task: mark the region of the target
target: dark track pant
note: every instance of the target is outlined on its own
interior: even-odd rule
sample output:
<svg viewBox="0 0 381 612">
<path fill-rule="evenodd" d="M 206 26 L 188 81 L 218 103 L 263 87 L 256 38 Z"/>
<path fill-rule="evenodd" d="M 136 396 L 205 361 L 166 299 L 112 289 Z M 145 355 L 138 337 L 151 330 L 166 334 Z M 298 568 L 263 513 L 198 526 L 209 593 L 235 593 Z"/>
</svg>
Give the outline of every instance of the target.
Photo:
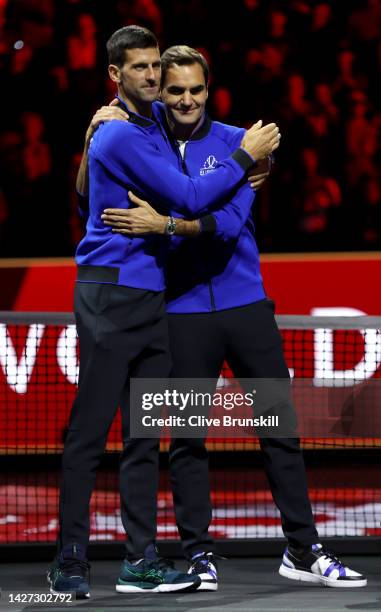
<svg viewBox="0 0 381 612">
<path fill-rule="evenodd" d="M 122 519 L 127 535 L 127 556 L 140 557 L 147 546 L 155 541 L 158 480 L 158 461 L 159 439 L 129 439 L 129 378 L 134 377 L 168 377 L 171 365 L 168 347 L 168 331 L 163 294 L 113 285 L 93 283 L 77 283 L 75 291 L 75 313 L 80 346 L 80 369 L 78 393 L 73 405 L 63 456 L 60 504 L 60 548 L 74 542 L 87 547 L 89 536 L 89 504 L 95 481 L 96 471 L 105 448 L 107 436 L 119 403 L 122 413 L 123 447 L 120 476 L 120 488 L 122 504 Z"/>
<path fill-rule="evenodd" d="M 274 316 L 274 304 L 269 300 L 263 300 L 246 306 L 218 312 L 194 314 L 168 314 L 171 352 L 173 363 L 172 377 L 177 378 L 218 378 L 225 359 L 237 378 L 288 378 L 289 374 L 284 358 L 280 334 Z M 208 531 L 212 515 L 207 451 L 203 439 L 173 439 L 170 449 L 170 470 L 177 523 L 186 555 L 190 556 L 198 551 L 213 550 L 213 541 Z M 283 531 L 290 544 L 299 545 L 309 545 L 318 541 L 318 536 L 314 523 L 308 492 L 304 462 L 298 438 L 260 438 L 260 444 L 264 459 L 266 471 L 274 501 L 280 511 Z"/>
</svg>

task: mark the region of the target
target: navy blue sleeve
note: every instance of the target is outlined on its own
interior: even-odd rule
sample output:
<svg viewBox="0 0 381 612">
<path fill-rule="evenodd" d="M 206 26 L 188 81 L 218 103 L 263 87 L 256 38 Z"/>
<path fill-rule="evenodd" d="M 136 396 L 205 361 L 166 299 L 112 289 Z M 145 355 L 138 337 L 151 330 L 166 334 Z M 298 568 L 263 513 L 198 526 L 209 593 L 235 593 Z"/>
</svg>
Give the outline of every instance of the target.
<svg viewBox="0 0 381 612">
<path fill-rule="evenodd" d="M 228 158 L 219 163 L 215 171 L 203 177 L 192 178 L 178 171 L 163 155 L 150 136 L 137 126 L 119 121 L 114 121 L 105 125 L 94 137 L 90 149 L 91 154 L 101 162 L 111 174 L 129 187 L 133 183 L 145 194 L 148 200 L 162 205 L 167 209 L 194 216 L 204 212 L 219 200 L 228 197 L 245 175 L 246 171 L 254 164 L 253 160 L 244 150 L 239 148 Z"/>
<path fill-rule="evenodd" d="M 255 190 L 254 192 L 247 181 L 239 188 L 229 202 L 221 208 L 201 217 L 200 222 L 203 233 L 208 233 L 225 241 L 237 238 L 241 232 L 251 213 L 255 198 Z M 244 129 L 235 128 L 234 126 L 224 126 L 223 139 L 232 151 L 239 145 L 245 133 Z"/>
<path fill-rule="evenodd" d="M 214 218 L 216 225 L 214 235 L 224 240 L 234 239 L 238 237 L 247 221 L 251 213 L 253 204 L 255 199 L 255 193 L 250 186 L 249 183 L 245 183 L 237 192 L 230 202 L 220 209 L 214 212 L 210 216 Z"/>
</svg>

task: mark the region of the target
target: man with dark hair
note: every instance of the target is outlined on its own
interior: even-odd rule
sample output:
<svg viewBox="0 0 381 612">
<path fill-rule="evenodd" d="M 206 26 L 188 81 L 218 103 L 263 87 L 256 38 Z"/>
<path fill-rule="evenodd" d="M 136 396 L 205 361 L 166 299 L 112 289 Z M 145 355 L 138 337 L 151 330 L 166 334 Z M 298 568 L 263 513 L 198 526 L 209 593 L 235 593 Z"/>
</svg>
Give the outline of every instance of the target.
<svg viewBox="0 0 381 612">
<path fill-rule="evenodd" d="M 167 290 L 167 305 L 173 378 L 195 378 L 218 379 L 224 360 L 228 362 L 236 378 L 273 379 L 289 379 L 289 372 L 283 355 L 281 339 L 274 317 L 274 304 L 267 297 L 263 287 L 251 212 L 252 198 L 248 184 L 241 188 L 240 198 L 249 197 L 249 207 L 237 206 L 238 194 L 231 202 L 236 205 L 235 222 L 226 223 L 226 209 L 211 210 L 208 219 L 209 234 L 190 240 L 181 240 L 168 267 Z M 345 566 L 320 544 L 309 500 L 304 462 L 298 438 L 293 437 L 283 438 L 259 437 L 260 445 L 273 498 L 281 513 L 282 525 L 288 544 L 279 571 L 281 575 L 294 580 L 313 582 L 332 587 L 359 587 L 366 585 L 366 578 Z M 211 150 L 216 162 L 235 148 L 242 137 L 243 130 L 212 121 L 204 113 L 208 93 L 204 58 L 196 50 L 176 45 L 162 54 L 162 99 L 165 105 L 165 118 L 184 171 L 193 176 L 203 173 Z M 212 516 L 209 485 L 207 452 L 204 439 L 172 439 L 170 450 L 170 471 L 174 497 L 176 518 L 185 553 L 190 560 L 190 572 L 201 576 L 202 580 L 199 590 L 217 590 L 217 571 L 213 555 L 214 543 L 208 532 Z M 128 236 L 150 232 L 162 233 L 167 219 L 138 198 L 133 198 L 138 207 L 127 211 L 106 210 L 102 219 L 116 231 Z M 207 163 L 209 173 L 215 173 L 211 163 Z"/>
<path fill-rule="evenodd" d="M 196 179 L 185 176 L 176 167 L 175 155 L 167 137 L 152 118 L 152 103 L 158 95 L 160 79 L 160 54 L 154 34 L 143 28 L 129 26 L 114 33 L 108 44 L 109 55 L 118 63 L 109 65 L 109 76 L 117 86 L 120 102 L 130 115 L 129 121 L 112 121 L 102 126 L 87 141 L 78 184 L 86 185 L 87 151 L 89 156 L 89 210 L 85 236 L 78 246 L 76 256 L 78 271 L 75 293 L 75 313 L 80 346 L 80 368 L 78 392 L 71 414 L 63 455 L 60 506 L 59 554 L 48 575 L 52 592 L 74 591 L 78 597 L 89 597 L 86 551 L 89 537 L 89 504 L 97 469 L 118 404 L 122 412 L 123 451 L 120 487 L 123 506 L 122 520 L 127 534 L 126 556 L 116 588 L 120 592 L 159 592 L 195 590 L 201 582 L 199 577 L 178 572 L 166 561 L 159 558 L 155 547 L 159 441 L 155 439 L 131 439 L 129 419 L 129 377 L 166 378 L 171 368 L 164 298 L 164 264 L 166 245 L 161 237 L 149 236 L 127 240 L 102 223 L 101 214 L 106 205 L 128 209 L 130 189 L 156 201 L 163 210 L 170 208 L 184 214 L 205 212 L 237 188 L 257 159 L 265 157 L 279 145 L 278 130 L 275 125 L 255 126 L 242 137 L 235 151 L 220 163 L 215 174 Z"/>
<path fill-rule="evenodd" d="M 158 42 L 155 35 L 149 30 L 140 26 L 134 25 L 121 28 L 112 34 L 106 45 L 109 65 L 117 65 L 120 69 L 124 65 L 126 58 L 126 52 L 130 49 L 145 49 L 158 47 Z"/>
</svg>

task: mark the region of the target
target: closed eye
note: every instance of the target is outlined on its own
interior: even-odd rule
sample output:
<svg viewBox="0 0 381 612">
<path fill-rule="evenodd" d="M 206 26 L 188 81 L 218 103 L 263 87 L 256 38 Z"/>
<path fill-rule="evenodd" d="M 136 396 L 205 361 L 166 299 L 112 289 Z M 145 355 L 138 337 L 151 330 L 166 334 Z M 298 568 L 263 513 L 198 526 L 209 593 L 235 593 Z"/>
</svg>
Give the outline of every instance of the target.
<svg viewBox="0 0 381 612">
<path fill-rule="evenodd" d="M 168 90 L 169 93 L 175 95 L 179 95 L 183 94 L 185 90 L 184 88 L 177 87 L 171 86 L 173 87 L 169 87 Z"/>
<path fill-rule="evenodd" d="M 204 91 L 205 87 L 202 85 L 198 86 L 197 86 L 190 89 L 190 93 L 193 95 L 195 95 Z"/>
<path fill-rule="evenodd" d="M 167 90 L 169 94 L 176 95 L 181 95 L 186 91 L 185 88 L 174 86 L 169 86 Z M 193 87 L 189 90 L 192 95 L 195 95 L 204 91 L 205 87 L 204 85 L 201 85 Z"/>
</svg>

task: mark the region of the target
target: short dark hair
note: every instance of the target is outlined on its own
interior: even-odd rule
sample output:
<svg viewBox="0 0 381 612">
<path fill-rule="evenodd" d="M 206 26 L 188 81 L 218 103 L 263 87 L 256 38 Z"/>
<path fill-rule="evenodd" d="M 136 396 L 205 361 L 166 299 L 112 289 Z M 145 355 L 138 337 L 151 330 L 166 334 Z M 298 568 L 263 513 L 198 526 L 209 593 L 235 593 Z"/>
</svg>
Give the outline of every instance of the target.
<svg viewBox="0 0 381 612">
<path fill-rule="evenodd" d="M 125 54 L 125 50 L 132 49 L 144 49 L 154 47 L 158 47 L 158 42 L 155 35 L 149 29 L 135 25 L 131 25 L 119 29 L 113 33 L 107 42 L 106 47 L 107 48 L 109 64 L 113 64 L 122 67 L 126 60 Z"/>
<path fill-rule="evenodd" d="M 209 72 L 208 64 L 204 56 L 200 52 L 195 49 L 185 45 L 177 45 L 169 48 L 162 54 L 161 58 L 162 72 L 161 83 L 164 84 L 166 73 L 169 68 L 174 64 L 181 66 L 184 65 L 192 65 L 196 63 L 200 64 L 203 70 L 206 85 L 208 84 Z"/>
</svg>

